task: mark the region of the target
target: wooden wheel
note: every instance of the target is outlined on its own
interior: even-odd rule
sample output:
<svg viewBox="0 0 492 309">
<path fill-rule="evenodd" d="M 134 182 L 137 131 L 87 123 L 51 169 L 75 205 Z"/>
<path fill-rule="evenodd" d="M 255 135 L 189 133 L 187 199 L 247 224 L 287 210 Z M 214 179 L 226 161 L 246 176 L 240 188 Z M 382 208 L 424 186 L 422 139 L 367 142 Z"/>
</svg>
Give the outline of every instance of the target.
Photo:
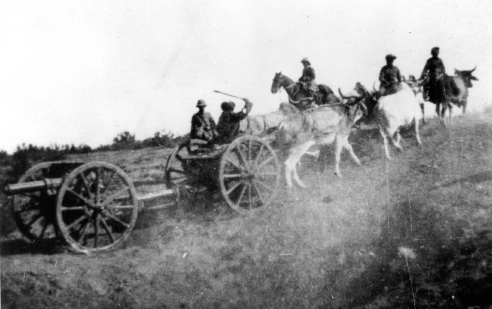
<svg viewBox="0 0 492 309">
<path fill-rule="evenodd" d="M 280 182 L 280 166 L 276 154 L 269 144 L 260 138 L 253 136 L 242 136 L 232 142 L 222 156 L 220 161 L 219 176 L 220 187 L 222 195 L 227 204 L 236 211 L 240 213 L 250 213 L 267 204 L 271 201 L 278 189 Z"/>
<path fill-rule="evenodd" d="M 103 162 L 92 162 L 81 166 L 71 172 L 63 182 L 58 194 L 56 206 L 56 216 L 61 235 L 74 251 L 87 253 L 100 251 L 109 249 L 123 242 L 130 234 L 135 224 L 137 218 L 139 207 L 135 189 L 129 177 L 119 167 Z"/>
<path fill-rule="evenodd" d="M 199 174 L 201 170 L 197 165 L 197 168 L 193 168 L 189 165 L 191 164 L 186 158 L 191 156 L 190 149 L 186 145 L 188 144 L 182 144 L 175 149 L 167 159 L 165 170 L 166 184 L 167 188 L 173 190 L 177 203 L 183 203 L 193 205 L 197 199 L 199 193 L 207 189 L 207 188 L 198 182 Z"/>
<path fill-rule="evenodd" d="M 13 196 L 13 200 L 12 215 L 21 233 L 30 240 L 36 242 L 53 239 L 57 237 L 55 209 L 56 193 L 44 190 L 36 192 L 17 194 Z M 45 179 L 53 162 L 45 162 L 36 165 L 27 170 L 20 178 L 18 183 L 23 183 Z"/>
</svg>

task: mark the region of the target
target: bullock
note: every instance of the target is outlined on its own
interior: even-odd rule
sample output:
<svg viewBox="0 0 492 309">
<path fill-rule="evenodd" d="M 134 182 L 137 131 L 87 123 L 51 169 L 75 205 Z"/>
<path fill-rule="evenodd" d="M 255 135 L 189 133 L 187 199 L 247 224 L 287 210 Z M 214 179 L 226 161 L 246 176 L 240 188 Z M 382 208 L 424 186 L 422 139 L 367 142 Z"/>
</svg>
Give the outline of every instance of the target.
<svg viewBox="0 0 492 309">
<path fill-rule="evenodd" d="M 338 103 L 335 105 L 323 105 L 290 116 L 280 124 L 277 132 L 276 132 L 275 147 L 282 150 L 287 156 L 285 163 L 285 175 L 288 188 L 292 188 L 292 182 L 291 177 L 293 177 L 297 184 L 302 187 L 306 187 L 300 180 L 297 174 L 296 166 L 301 157 L 306 153 L 311 146 L 315 145 L 319 146 L 328 145 L 335 142 L 335 174 L 341 178 L 341 174 L 339 168 L 340 156 L 342 149 L 346 147 L 356 164 L 360 165 L 360 161 L 355 154 L 348 140 L 352 125 L 367 111 L 362 98 L 356 98 L 346 103 Z"/>
<path fill-rule="evenodd" d="M 411 88 L 419 103 L 421 110 L 423 123 L 426 123 L 425 116 L 425 111 L 424 104 L 425 102 L 423 94 L 423 84 L 428 80 L 422 80 L 418 81 L 415 77 L 414 75 L 409 75 L 408 81 L 407 79 L 405 79 L 402 75 L 403 82 L 404 82 Z"/>
<path fill-rule="evenodd" d="M 468 89 L 472 87 L 472 80 L 478 81 L 478 78 L 477 78 L 471 74 L 476 70 L 476 66 L 474 69 L 468 71 L 464 70 L 460 71 L 455 69 L 455 76 L 446 76 L 444 79 L 444 91 L 446 102 L 443 106 L 441 116 L 443 119 L 447 108 L 449 108 L 449 121 L 451 120 L 452 108 L 451 104 L 455 104 L 458 107 L 462 108 L 462 113 L 465 114 L 466 112 L 468 93 Z"/>
<path fill-rule="evenodd" d="M 421 116 L 421 112 L 419 103 L 413 91 L 406 83 L 403 82 L 398 84 L 397 92 L 391 95 L 383 96 L 377 100 L 377 104 L 374 111 L 376 121 L 383 139 L 386 157 L 391 160 L 387 139 L 388 135 L 397 149 L 401 151 L 402 147 L 400 143 L 401 137 L 399 131 L 402 126 L 407 126 L 414 122 L 415 124 L 415 128 L 416 138 L 419 145 L 421 144 L 419 133 L 418 123 Z M 364 93 L 363 97 L 370 99 L 375 100 L 367 90 L 363 88 Z M 396 140 L 393 138 L 396 132 Z"/>
<path fill-rule="evenodd" d="M 276 111 L 264 114 L 250 115 L 243 119 L 240 123 L 240 132 L 246 134 L 263 136 L 268 135 L 270 130 L 277 127 L 284 120 L 289 116 L 296 113 L 300 112 L 298 108 L 291 104 L 285 102 L 280 104 L 279 109 Z"/>
</svg>

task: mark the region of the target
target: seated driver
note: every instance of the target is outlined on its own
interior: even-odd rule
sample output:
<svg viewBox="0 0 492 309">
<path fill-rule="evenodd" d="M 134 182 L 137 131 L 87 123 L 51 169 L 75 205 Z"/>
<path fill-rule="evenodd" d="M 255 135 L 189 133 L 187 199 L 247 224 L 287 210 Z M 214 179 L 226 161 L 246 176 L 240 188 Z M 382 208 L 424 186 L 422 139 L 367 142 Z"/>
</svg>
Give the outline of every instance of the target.
<svg viewBox="0 0 492 309">
<path fill-rule="evenodd" d="M 198 100 L 196 107 L 200 110 L 195 114 L 193 115 L 191 123 L 190 139 L 196 139 L 204 141 L 207 147 L 214 148 L 213 144 L 218 135 L 215 122 L 213 118 L 209 113 L 205 111 L 206 104 L 204 100 Z"/>
<path fill-rule="evenodd" d="M 240 121 L 244 119 L 248 115 L 252 108 L 253 104 L 249 100 L 245 98 L 245 105 L 241 111 L 234 113 L 235 103 L 233 102 L 224 102 L 220 105 L 223 111 L 219 119 L 218 124 L 216 128 L 218 132 L 219 136 L 216 143 L 223 144 L 227 144 L 232 142 L 239 134 Z"/>
</svg>

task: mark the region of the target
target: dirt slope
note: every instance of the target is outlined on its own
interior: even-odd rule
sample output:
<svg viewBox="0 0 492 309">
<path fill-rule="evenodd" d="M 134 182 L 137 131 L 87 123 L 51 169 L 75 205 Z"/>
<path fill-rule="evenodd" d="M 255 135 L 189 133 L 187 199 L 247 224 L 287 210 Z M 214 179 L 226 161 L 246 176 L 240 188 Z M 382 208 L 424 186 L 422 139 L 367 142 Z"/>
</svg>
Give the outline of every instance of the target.
<svg viewBox="0 0 492 309">
<path fill-rule="evenodd" d="M 282 191 L 273 205 L 258 216 L 248 217 L 237 215 L 223 205 L 215 205 L 214 209 L 194 208 L 176 208 L 140 214 L 138 225 L 124 246 L 110 252 L 92 256 L 75 255 L 65 251 L 62 246 L 34 246 L 23 241 L 15 230 L 2 243 L 1 266 L 2 308 L 412 308 L 489 308 L 492 303 L 492 131 L 491 111 L 484 114 L 455 119 L 451 130 L 444 129 L 434 120 L 421 128 L 422 147 L 417 147 L 412 131 L 404 135 L 405 152 L 397 154 L 392 148 L 393 162 L 384 160 L 381 141 L 377 131 L 359 131 L 351 137 L 355 150 L 364 164 L 358 168 L 346 157 L 341 166 L 343 179 L 333 177 L 333 162 L 323 174 L 314 171 L 312 162 L 303 162 L 301 177 L 311 188 L 304 190 Z M 168 150 L 154 149 L 135 152 L 92 154 L 80 159 L 110 161 L 123 168 L 136 183 L 138 192 L 152 192 L 162 187 L 162 171 L 159 166 L 167 155 Z"/>
</svg>

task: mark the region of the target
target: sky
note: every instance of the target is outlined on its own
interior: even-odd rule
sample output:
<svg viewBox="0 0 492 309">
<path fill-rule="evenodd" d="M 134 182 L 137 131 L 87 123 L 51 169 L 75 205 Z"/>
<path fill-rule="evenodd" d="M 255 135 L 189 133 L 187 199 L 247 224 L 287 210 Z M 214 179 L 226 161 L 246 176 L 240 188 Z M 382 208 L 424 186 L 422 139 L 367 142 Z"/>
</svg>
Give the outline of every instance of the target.
<svg viewBox="0 0 492 309">
<path fill-rule="evenodd" d="M 459 1 L 384 0 L 304 1 L 215 0 L 205 1 L 136 1 L 118 0 L 96 1 L 1 1 L 0 10 L 0 149 L 10 153 L 23 143 L 43 146 L 71 144 L 95 147 L 109 143 L 121 132 L 128 131 L 140 140 L 153 136 L 157 132 L 170 132 L 179 135 L 188 133 L 197 100 L 204 99 L 212 116 L 218 120 L 221 102 L 232 100 L 240 107 L 243 101 L 218 94 L 215 90 L 250 99 L 254 104 L 252 115 L 277 110 L 279 103 L 288 100 L 285 91 L 275 94 L 270 91 L 274 74 L 278 71 L 296 80 L 302 73 L 301 59 L 307 56 L 316 72 L 316 81 L 329 86 L 336 92 L 338 88 L 348 92 L 359 81 L 369 88 L 376 82 L 386 54 L 396 54 L 395 64 L 406 77 L 410 74 L 419 76 L 433 46 L 439 46 L 447 72 L 454 75 L 454 69 L 468 70 L 478 66 L 474 74 L 479 80 L 470 91 L 469 111 L 477 110 L 492 102 L 492 69 L 490 57 L 492 53 L 492 0 Z"/>
</svg>

